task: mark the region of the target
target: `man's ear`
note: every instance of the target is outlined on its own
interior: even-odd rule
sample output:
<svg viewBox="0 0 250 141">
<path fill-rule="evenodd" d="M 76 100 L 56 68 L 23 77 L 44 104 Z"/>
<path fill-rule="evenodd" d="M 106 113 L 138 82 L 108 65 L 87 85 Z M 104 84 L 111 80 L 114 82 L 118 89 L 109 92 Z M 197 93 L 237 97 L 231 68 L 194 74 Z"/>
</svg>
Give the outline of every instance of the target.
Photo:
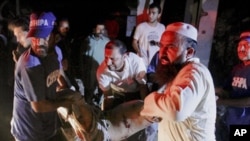
<svg viewBox="0 0 250 141">
<path fill-rule="evenodd" d="M 157 17 L 158 21 L 160 19 L 161 15 L 161 13 L 159 13 Z"/>
<path fill-rule="evenodd" d="M 128 52 L 127 52 L 123 54 L 122 53 L 122 58 L 125 59 L 125 58 L 128 54 Z"/>
<path fill-rule="evenodd" d="M 193 57 L 195 53 L 195 49 L 192 47 L 188 47 L 187 50 L 187 56 L 185 57 L 189 58 Z"/>
</svg>

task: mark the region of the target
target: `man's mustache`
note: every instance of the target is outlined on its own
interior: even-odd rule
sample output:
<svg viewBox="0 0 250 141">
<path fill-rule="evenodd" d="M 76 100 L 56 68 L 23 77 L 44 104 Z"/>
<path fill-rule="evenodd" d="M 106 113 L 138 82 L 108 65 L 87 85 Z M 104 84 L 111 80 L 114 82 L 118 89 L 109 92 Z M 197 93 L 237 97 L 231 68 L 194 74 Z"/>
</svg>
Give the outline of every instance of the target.
<svg viewBox="0 0 250 141">
<path fill-rule="evenodd" d="M 163 60 L 170 61 L 167 55 L 163 55 L 160 59 L 161 60 Z"/>
</svg>

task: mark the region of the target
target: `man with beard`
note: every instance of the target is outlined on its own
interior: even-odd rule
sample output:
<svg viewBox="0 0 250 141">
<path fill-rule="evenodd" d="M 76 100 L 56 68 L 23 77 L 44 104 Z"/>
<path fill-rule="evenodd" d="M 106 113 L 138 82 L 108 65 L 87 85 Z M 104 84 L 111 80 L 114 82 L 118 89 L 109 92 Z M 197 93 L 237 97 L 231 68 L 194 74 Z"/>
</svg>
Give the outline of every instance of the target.
<svg viewBox="0 0 250 141">
<path fill-rule="evenodd" d="M 158 123 L 158 141 L 178 141 L 182 140 L 189 141 L 215 141 L 215 130 L 216 108 L 215 92 L 212 77 L 207 67 L 200 63 L 198 58 L 195 57 L 195 49 L 197 46 L 197 29 L 193 26 L 189 24 L 181 22 L 177 22 L 168 25 L 161 38 L 159 56 L 159 65 L 156 72 L 158 84 L 163 85 L 157 92 L 153 92 L 146 97 L 144 101 L 144 107 L 140 114 L 143 116 L 151 116 L 158 117 L 162 119 L 160 123 Z"/>
<path fill-rule="evenodd" d="M 112 40 L 106 44 L 105 49 L 105 59 L 99 67 L 97 71 L 97 78 L 99 83 L 99 87 L 100 87 L 104 94 L 103 110 L 107 110 L 115 108 L 118 105 L 128 101 L 135 100 L 143 100 L 148 93 L 148 88 L 146 84 L 146 68 L 144 64 L 142 59 L 133 52 L 127 52 L 127 49 L 124 43 L 119 40 Z M 150 141 L 155 139 L 156 134 L 156 130 L 154 130 L 154 125 L 153 125 L 130 137 L 128 140 L 133 140 Z"/>
<path fill-rule="evenodd" d="M 56 92 L 58 85 L 61 89 L 66 84 L 60 72 L 62 72 L 62 67 L 61 63 L 62 55 L 61 50 L 55 44 L 54 36 L 51 33 L 54 27 L 55 17 L 52 12 L 40 12 L 30 14 L 30 29 L 26 37 L 31 37 L 31 47 L 21 55 L 16 64 L 15 75 L 14 95 L 13 108 L 13 113 L 11 123 L 11 132 L 16 141 L 62 141 L 66 140 L 60 131 L 60 124 L 57 112 L 57 108 L 61 106 L 67 108 L 71 107 L 72 101 L 70 100 L 56 100 L 59 96 Z"/>
<path fill-rule="evenodd" d="M 80 62 L 81 76 L 84 86 L 84 95 L 86 100 L 89 104 L 93 104 L 94 100 L 97 100 L 97 102 L 99 107 L 101 91 L 98 86 L 98 83 L 96 77 L 96 72 L 98 68 L 98 67 L 102 62 L 104 59 L 104 50 L 105 46 L 110 40 L 106 35 L 106 31 L 104 22 L 101 20 L 95 23 L 93 30 L 93 32 L 85 38 L 81 47 L 80 56 Z"/>
</svg>

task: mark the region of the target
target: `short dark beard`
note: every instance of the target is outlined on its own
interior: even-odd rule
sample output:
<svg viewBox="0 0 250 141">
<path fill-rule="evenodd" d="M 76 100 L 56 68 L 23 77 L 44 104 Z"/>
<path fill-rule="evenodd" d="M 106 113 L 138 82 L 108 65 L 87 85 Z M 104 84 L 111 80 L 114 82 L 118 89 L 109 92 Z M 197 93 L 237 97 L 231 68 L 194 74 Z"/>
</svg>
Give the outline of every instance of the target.
<svg viewBox="0 0 250 141">
<path fill-rule="evenodd" d="M 156 71 L 155 80 L 156 82 L 159 86 L 160 87 L 167 83 L 171 82 L 176 76 L 180 70 L 184 65 L 185 64 L 171 64 L 163 65 L 159 62 L 157 66 Z"/>
</svg>

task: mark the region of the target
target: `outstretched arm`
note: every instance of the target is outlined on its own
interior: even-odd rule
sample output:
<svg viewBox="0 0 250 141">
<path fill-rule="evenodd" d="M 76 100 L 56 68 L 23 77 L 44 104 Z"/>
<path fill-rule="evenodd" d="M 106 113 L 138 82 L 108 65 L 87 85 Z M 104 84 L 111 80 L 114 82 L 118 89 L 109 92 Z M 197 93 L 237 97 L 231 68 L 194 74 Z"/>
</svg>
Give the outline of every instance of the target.
<svg viewBox="0 0 250 141">
<path fill-rule="evenodd" d="M 217 101 L 217 105 L 234 106 L 232 107 L 250 107 L 250 97 L 244 97 L 246 98 L 234 99 L 227 99 L 219 98 Z"/>
</svg>

